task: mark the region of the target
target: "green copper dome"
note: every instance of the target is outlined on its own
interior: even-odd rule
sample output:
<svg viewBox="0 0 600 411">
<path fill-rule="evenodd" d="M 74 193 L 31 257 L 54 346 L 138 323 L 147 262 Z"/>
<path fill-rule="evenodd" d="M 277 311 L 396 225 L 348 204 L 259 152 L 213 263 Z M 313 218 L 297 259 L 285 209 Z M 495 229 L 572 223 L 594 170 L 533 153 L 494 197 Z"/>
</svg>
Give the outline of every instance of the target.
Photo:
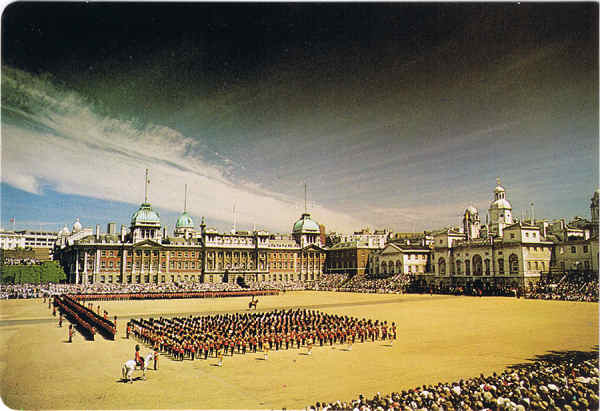
<svg viewBox="0 0 600 411">
<path fill-rule="evenodd" d="M 193 220 L 190 215 L 186 212 L 183 212 L 179 218 L 178 219 L 176 224 L 176 228 L 194 228 L 194 224 Z"/>
<path fill-rule="evenodd" d="M 310 218 L 310 214 L 304 213 L 301 218 L 294 224 L 293 229 L 293 233 L 319 233 L 320 229 L 319 225 L 315 221 Z"/>
<path fill-rule="evenodd" d="M 159 213 L 153 209 L 149 203 L 143 203 L 137 211 L 132 215 L 131 222 L 132 225 L 145 225 L 149 224 L 154 225 L 160 225 L 160 220 Z"/>
</svg>

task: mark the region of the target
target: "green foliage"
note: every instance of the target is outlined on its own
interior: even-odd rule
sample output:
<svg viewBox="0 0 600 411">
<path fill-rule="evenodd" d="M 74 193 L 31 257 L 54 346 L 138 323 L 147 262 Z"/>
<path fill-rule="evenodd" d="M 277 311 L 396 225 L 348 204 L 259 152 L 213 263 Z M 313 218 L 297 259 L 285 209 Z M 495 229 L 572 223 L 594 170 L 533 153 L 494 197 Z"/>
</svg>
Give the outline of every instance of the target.
<svg viewBox="0 0 600 411">
<path fill-rule="evenodd" d="M 57 283 L 66 279 L 66 275 L 60 265 L 55 260 L 38 265 L 0 265 L 0 283 L 7 284 L 38 283 L 46 283 L 50 282 Z"/>
</svg>

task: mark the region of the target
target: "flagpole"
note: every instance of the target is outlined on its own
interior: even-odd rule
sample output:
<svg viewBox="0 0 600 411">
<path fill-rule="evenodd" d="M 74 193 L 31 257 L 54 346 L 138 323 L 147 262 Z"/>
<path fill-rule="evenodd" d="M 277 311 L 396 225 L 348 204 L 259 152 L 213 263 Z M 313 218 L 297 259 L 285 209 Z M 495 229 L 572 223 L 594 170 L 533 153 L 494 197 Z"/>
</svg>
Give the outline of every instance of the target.
<svg viewBox="0 0 600 411">
<path fill-rule="evenodd" d="M 145 172 L 145 192 L 144 203 L 147 203 L 147 187 L 148 173 L 148 169 L 146 169 Z"/>
</svg>

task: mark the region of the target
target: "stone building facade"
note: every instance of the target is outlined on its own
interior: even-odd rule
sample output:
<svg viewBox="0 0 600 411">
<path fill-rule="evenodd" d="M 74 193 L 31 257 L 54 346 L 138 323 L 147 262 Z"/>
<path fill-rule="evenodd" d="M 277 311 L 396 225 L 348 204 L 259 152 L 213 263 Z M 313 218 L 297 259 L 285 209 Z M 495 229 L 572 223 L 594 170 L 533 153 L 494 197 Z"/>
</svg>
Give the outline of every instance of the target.
<svg viewBox="0 0 600 411">
<path fill-rule="evenodd" d="M 274 236 L 265 231 L 222 233 L 207 227 L 203 217 L 199 232 L 195 230 L 193 220 L 185 209 L 177 221 L 173 235 L 169 236 L 161 226 L 159 213 L 149 203 L 146 195 L 145 201 L 132 216 L 129 231 L 123 225 L 119 235 L 109 223 L 108 233 L 101 233 L 98 225 L 95 234 L 89 229 L 84 229 L 77 219 L 71 232 L 66 228 L 59 232 L 56 253 L 71 283 L 93 284 L 98 283 L 162 283 L 177 282 L 242 283 L 281 280 L 296 280 L 311 281 L 318 280 L 324 272 L 326 253 L 322 245 L 319 225 L 305 212 L 294 225 L 291 235 L 283 239 Z"/>
</svg>

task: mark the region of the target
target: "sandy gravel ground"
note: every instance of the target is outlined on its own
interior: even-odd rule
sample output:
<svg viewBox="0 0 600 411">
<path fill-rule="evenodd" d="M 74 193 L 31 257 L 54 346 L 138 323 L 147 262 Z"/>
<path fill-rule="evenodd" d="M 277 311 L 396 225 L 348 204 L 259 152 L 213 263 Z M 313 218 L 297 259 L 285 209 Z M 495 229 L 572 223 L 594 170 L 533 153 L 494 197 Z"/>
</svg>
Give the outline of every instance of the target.
<svg viewBox="0 0 600 411">
<path fill-rule="evenodd" d="M 246 311 L 248 297 L 206 300 L 183 300 L 140 302 L 96 302 L 112 316 L 118 315 L 119 337 L 115 342 L 99 337 L 92 343 L 78 335 L 72 344 L 66 343 L 68 321 L 60 329 L 48 306 L 39 299 L 0 301 L 0 394 L 5 404 L 12 409 L 282 409 L 301 409 L 318 401 L 350 400 L 361 394 L 369 395 L 397 390 L 501 370 L 508 365 L 522 362 L 553 350 L 592 350 L 598 344 L 598 304 L 538 301 L 509 298 L 483 298 L 421 295 L 377 295 L 319 292 L 290 292 L 278 296 L 260 297 L 259 310 L 294 307 L 306 307 L 327 312 L 397 322 L 400 338 L 392 347 L 382 342 L 355 344 L 351 352 L 340 347 L 314 347 L 312 357 L 296 349 L 271 353 L 267 362 L 260 353 L 226 357 L 224 367 L 217 367 L 215 359 L 178 362 L 161 356 L 159 371 L 148 371 L 148 380 L 127 384 L 120 382 L 120 367 L 124 361 L 133 358 L 135 341 L 124 339 L 125 323 L 128 317 Z"/>
</svg>

